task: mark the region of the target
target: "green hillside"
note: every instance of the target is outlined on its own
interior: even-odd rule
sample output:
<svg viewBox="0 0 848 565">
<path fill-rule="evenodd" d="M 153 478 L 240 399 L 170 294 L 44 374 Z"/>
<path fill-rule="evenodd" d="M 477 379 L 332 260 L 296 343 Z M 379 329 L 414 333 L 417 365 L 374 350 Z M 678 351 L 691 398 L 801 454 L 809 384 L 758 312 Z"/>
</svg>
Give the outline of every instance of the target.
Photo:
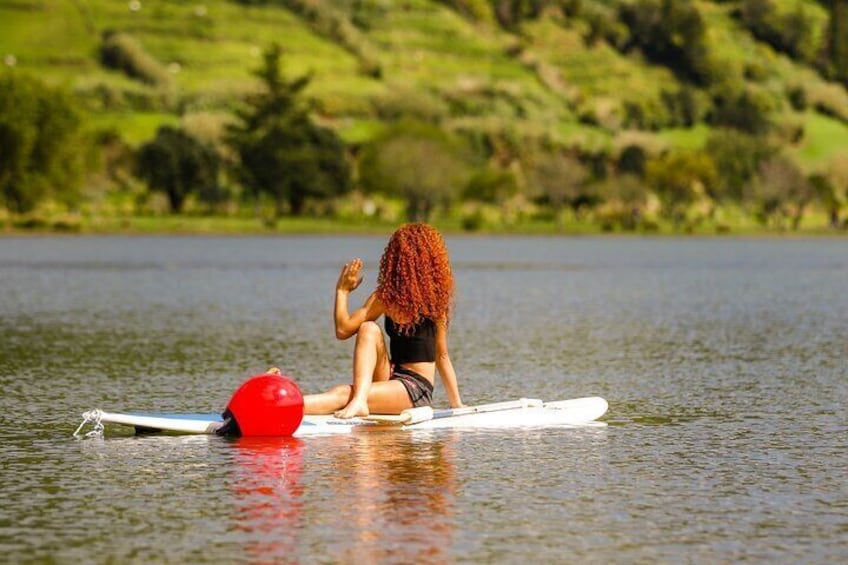
<svg viewBox="0 0 848 565">
<path fill-rule="evenodd" d="M 572 149 L 582 156 L 601 155 L 614 164 L 624 148 L 636 144 L 651 157 L 670 150 L 702 150 L 715 128 L 720 84 L 748 94 L 767 112 L 771 135 L 807 175 L 827 170 L 840 155 L 848 155 L 848 90 L 815 63 L 817 59 L 787 52 L 758 38 L 740 15 L 744 2 L 692 1 L 705 27 L 703 50 L 708 54 L 708 83 L 651 55 L 651 45 L 634 47 L 635 28 L 624 28 L 621 6 L 637 0 L 578 0 L 554 2 L 333 0 L 204 1 L 0 0 L 0 52 L 8 72 L 27 73 L 71 91 L 82 102 L 89 130 L 109 131 L 134 148 L 153 138 L 159 125 L 181 125 L 220 144 L 221 130 L 245 97 L 262 86 L 253 73 L 262 65 L 263 54 L 273 42 L 282 45 L 287 76 L 312 75 L 307 91 L 316 121 L 335 130 L 352 149 L 367 144 L 399 118 L 419 119 L 489 148 L 484 158 L 503 166 L 512 158 L 521 159 L 523 144 Z M 801 13 L 814 30 L 809 37 L 819 51 L 827 39 L 828 3 L 809 0 L 773 1 L 777 14 Z M 144 61 L 148 74 L 142 78 L 105 66 L 101 51 L 110 34 L 120 34 Z M 498 151 L 500 141 L 512 146 L 504 157 Z"/>
</svg>

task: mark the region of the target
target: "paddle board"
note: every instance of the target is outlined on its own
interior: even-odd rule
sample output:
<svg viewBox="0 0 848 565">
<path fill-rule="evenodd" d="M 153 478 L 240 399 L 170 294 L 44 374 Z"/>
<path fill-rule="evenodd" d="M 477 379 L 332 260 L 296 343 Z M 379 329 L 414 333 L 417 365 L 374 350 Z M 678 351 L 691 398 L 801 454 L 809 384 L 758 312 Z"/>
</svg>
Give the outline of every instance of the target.
<svg viewBox="0 0 848 565">
<path fill-rule="evenodd" d="M 340 434 L 378 429 L 415 430 L 455 428 L 460 429 L 504 429 L 579 426 L 603 426 L 607 424 L 595 421 L 608 411 L 608 401 L 599 397 L 580 398 L 549 402 L 523 400 L 451 410 L 435 410 L 429 419 L 411 424 L 377 421 L 364 418 L 338 419 L 330 415 L 321 416 L 306 415 L 293 435 L 299 437 L 332 434 Z M 115 424 L 133 427 L 140 433 L 214 434 L 224 423 L 220 414 L 211 414 L 132 412 L 110 412 L 97 409 L 84 413 L 82 422 L 74 435 L 79 436 L 88 423 L 95 429 L 85 435 L 102 434 L 104 424 Z"/>
</svg>

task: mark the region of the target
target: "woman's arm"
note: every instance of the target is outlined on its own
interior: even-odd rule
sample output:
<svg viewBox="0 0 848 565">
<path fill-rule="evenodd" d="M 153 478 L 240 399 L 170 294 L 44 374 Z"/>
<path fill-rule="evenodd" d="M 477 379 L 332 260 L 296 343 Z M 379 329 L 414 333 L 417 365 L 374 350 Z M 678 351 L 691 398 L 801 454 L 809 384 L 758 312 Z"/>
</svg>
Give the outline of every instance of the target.
<svg viewBox="0 0 848 565">
<path fill-rule="evenodd" d="M 362 307 L 349 314 L 348 301 L 349 294 L 359 286 L 363 279 L 361 275 L 362 263 L 361 259 L 356 259 L 344 265 L 336 286 L 334 309 L 334 316 L 335 334 L 338 340 L 344 340 L 356 334 L 362 323 L 368 320 L 376 320 L 383 312 L 382 305 L 375 293 L 371 294 Z"/>
<path fill-rule="evenodd" d="M 456 375 L 448 352 L 447 337 L 448 329 L 447 320 L 443 319 L 436 322 L 436 365 L 442 382 L 445 387 L 451 408 L 457 408 L 463 406 L 458 387 Z"/>
</svg>

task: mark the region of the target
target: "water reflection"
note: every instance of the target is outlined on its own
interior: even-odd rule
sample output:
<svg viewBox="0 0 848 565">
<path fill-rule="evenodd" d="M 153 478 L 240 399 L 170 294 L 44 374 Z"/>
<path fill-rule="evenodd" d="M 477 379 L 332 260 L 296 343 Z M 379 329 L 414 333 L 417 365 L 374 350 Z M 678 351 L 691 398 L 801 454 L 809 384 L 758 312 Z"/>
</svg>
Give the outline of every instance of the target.
<svg viewBox="0 0 848 565">
<path fill-rule="evenodd" d="M 456 489 L 454 436 L 429 432 L 378 432 L 302 440 L 241 439 L 232 443 L 234 468 L 232 489 L 235 499 L 233 518 L 236 528 L 245 536 L 244 556 L 253 562 L 295 562 L 320 556 L 332 562 L 450 562 Z M 316 539 L 315 526 L 320 526 L 321 536 Z"/>
<path fill-rule="evenodd" d="M 337 522 L 350 530 L 349 546 L 342 549 L 338 557 L 346 561 L 385 562 L 449 562 L 453 521 L 453 504 L 456 491 L 454 437 L 423 433 L 374 432 L 361 434 L 339 463 L 350 468 L 350 481 L 340 482 L 332 497 L 345 501 L 336 517 Z"/>
<path fill-rule="evenodd" d="M 233 516 L 236 530 L 245 533 L 244 555 L 256 562 L 296 562 L 297 539 L 296 534 L 303 512 L 303 498 L 304 488 L 301 484 L 301 476 L 303 471 L 305 446 L 301 440 L 294 438 L 240 438 L 233 441 L 233 478 L 232 488 L 235 500 Z"/>
<path fill-rule="evenodd" d="M 362 435 L 358 440 L 349 463 L 355 471 L 351 487 L 339 489 L 338 497 L 349 499 L 355 511 L 352 520 L 355 525 L 350 546 L 344 553 L 345 560 L 358 558 L 368 562 L 444 562 L 448 560 L 452 527 L 452 505 L 456 491 L 456 480 L 452 436 L 437 438 L 431 433 L 410 433 L 384 432 Z"/>
</svg>

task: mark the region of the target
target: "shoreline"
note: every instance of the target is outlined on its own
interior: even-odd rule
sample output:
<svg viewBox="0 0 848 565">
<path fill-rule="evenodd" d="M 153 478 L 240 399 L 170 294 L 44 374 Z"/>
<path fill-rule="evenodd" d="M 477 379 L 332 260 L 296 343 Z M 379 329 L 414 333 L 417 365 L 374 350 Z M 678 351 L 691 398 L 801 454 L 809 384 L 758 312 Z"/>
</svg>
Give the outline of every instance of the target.
<svg viewBox="0 0 848 565">
<path fill-rule="evenodd" d="M 0 223 L 0 237 L 35 236 L 206 236 L 212 237 L 267 236 L 387 236 L 406 219 L 398 222 L 333 219 L 306 217 L 284 217 L 270 225 L 255 217 L 227 216 L 182 216 L 89 217 L 85 219 L 62 217 L 43 219 L 13 221 L 8 217 Z M 590 237 L 659 238 L 674 237 L 697 238 L 825 238 L 842 239 L 848 237 L 848 227 L 836 228 L 821 226 L 794 229 L 749 225 L 730 226 L 705 223 L 677 230 L 670 222 L 647 229 L 604 229 L 601 225 L 591 222 L 567 223 L 559 225 L 552 221 L 528 221 L 507 225 L 482 226 L 477 229 L 465 229 L 459 221 L 451 219 L 436 219 L 430 222 L 446 235 L 456 236 L 509 237 Z"/>
</svg>

